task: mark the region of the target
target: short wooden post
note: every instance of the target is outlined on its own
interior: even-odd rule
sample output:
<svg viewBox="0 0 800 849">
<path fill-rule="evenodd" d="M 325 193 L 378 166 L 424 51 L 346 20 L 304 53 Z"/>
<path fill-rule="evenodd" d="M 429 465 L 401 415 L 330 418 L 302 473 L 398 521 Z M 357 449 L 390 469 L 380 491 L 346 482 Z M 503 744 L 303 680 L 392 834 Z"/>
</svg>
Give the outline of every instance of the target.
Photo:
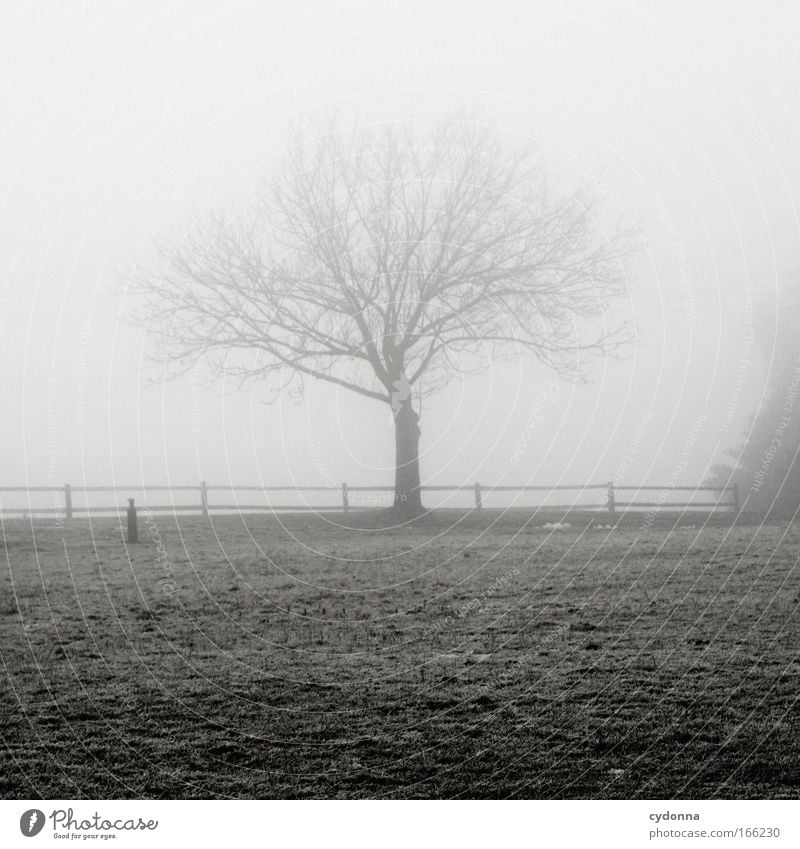
<svg viewBox="0 0 800 849">
<path fill-rule="evenodd" d="M 732 496 L 732 500 L 731 505 L 735 513 L 738 513 L 740 508 L 739 493 L 739 488 L 738 483 L 734 482 L 731 486 Z"/>
<path fill-rule="evenodd" d="M 136 506 L 135 508 L 134 498 L 129 498 L 128 501 L 129 505 L 127 511 L 127 525 L 128 529 L 127 540 L 128 543 L 134 543 L 138 542 L 138 528 Z"/>
<path fill-rule="evenodd" d="M 72 493 L 71 485 L 67 483 L 64 485 L 65 507 L 65 515 L 68 520 L 73 518 Z"/>
<path fill-rule="evenodd" d="M 344 482 L 341 487 L 342 501 L 342 506 L 344 511 L 349 511 L 349 496 L 348 487 L 346 482 Z"/>
<path fill-rule="evenodd" d="M 208 509 L 207 486 L 206 481 L 201 481 L 200 485 L 201 503 L 202 515 L 207 518 L 209 514 Z"/>
<path fill-rule="evenodd" d="M 608 482 L 607 495 L 607 508 L 610 515 L 614 516 L 616 511 L 615 492 L 615 486 L 613 481 Z"/>
<path fill-rule="evenodd" d="M 475 507 L 478 511 L 482 509 L 482 500 L 481 485 L 478 481 L 474 485 L 474 489 Z"/>
</svg>

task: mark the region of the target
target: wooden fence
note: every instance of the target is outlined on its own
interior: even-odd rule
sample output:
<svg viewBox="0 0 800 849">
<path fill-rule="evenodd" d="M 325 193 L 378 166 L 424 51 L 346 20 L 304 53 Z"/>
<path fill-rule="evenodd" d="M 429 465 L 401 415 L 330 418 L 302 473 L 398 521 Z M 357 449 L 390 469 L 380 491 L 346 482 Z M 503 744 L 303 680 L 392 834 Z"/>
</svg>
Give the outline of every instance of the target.
<svg viewBox="0 0 800 849">
<path fill-rule="evenodd" d="M 346 482 L 338 486 L 253 486 L 209 485 L 204 481 L 194 486 L 143 485 L 123 486 L 42 486 L 26 487 L 0 486 L 0 515 L 23 514 L 56 514 L 66 519 L 72 519 L 78 514 L 124 513 L 128 508 L 119 503 L 105 506 L 75 506 L 75 493 L 121 493 L 123 503 L 134 493 L 196 493 L 196 498 L 190 504 L 146 505 L 149 511 L 195 513 L 208 516 L 210 511 L 222 512 L 241 511 L 280 512 L 349 510 L 355 506 L 359 509 L 367 509 L 371 506 L 389 506 L 394 487 L 378 486 L 349 486 Z M 633 510 L 682 510 L 697 509 L 739 513 L 739 499 L 736 484 L 726 487 L 698 486 L 620 486 L 612 482 L 600 484 L 543 486 L 539 485 L 512 486 L 508 485 L 488 486 L 477 483 L 454 486 L 430 485 L 421 487 L 423 492 L 473 493 L 474 509 L 484 509 L 484 499 L 496 493 L 540 493 L 550 495 L 563 492 L 584 493 L 604 490 L 604 496 L 593 504 L 544 504 L 535 506 L 553 510 L 604 510 L 610 515 Z M 259 493 L 267 495 L 278 493 L 338 493 L 337 504 L 248 504 L 229 498 L 233 503 L 210 501 L 209 492 L 228 493 Z M 673 493 L 718 493 L 716 500 L 674 502 L 666 499 Z M 381 503 L 351 505 L 352 493 L 386 493 L 390 495 L 373 500 Z M 28 504 L 24 507 L 7 507 L 4 503 L 4 493 L 24 493 L 28 495 Z M 53 493 L 52 506 L 41 507 L 30 504 L 30 493 Z M 618 494 L 658 492 L 658 497 L 655 501 L 619 500 Z"/>
</svg>

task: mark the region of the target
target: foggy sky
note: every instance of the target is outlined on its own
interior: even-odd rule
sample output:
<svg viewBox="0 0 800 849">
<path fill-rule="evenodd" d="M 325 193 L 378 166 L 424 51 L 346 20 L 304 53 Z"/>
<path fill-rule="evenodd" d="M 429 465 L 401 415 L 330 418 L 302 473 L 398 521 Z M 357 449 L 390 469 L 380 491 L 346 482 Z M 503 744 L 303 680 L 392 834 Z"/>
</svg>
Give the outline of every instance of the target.
<svg viewBox="0 0 800 849">
<path fill-rule="evenodd" d="M 454 384 L 423 407 L 421 457 L 424 483 L 553 483 L 562 482 L 699 483 L 723 449 L 737 442 L 775 363 L 762 318 L 780 307 L 780 288 L 799 281 L 798 216 L 793 197 L 800 187 L 800 76 L 796 59 L 800 22 L 792 4 L 777 2 L 412 2 L 408 3 L 180 2 L 135 2 L 19 4 L 0 37 L 0 172 L 0 341 L 5 379 L 2 430 L 4 484 L 234 481 L 238 483 L 392 483 L 394 438 L 388 406 L 311 382 L 302 401 L 256 386 L 246 393 L 204 382 L 204 371 L 165 385 L 145 362 L 147 336 L 123 320 L 130 308 L 119 284 L 137 263 L 152 264 L 154 238 L 183 230 L 208 209 L 245 203 L 279 159 L 292 115 L 338 110 L 343 121 L 366 115 L 383 120 L 433 119 L 461 104 L 482 109 L 509 142 L 534 139 L 556 175 L 567 183 L 596 173 L 610 213 L 639 223 L 646 248 L 630 268 L 630 298 L 613 315 L 636 321 L 639 337 L 625 360 L 597 362 L 588 385 L 561 382 L 531 360 L 499 366 L 486 375 Z"/>
</svg>

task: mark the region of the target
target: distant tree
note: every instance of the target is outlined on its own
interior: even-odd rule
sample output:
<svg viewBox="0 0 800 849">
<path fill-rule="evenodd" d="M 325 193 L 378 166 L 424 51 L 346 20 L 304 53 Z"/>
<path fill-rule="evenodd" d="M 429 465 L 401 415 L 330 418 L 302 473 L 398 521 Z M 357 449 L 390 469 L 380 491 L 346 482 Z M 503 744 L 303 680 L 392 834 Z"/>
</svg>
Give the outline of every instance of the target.
<svg viewBox="0 0 800 849">
<path fill-rule="evenodd" d="M 588 356 L 612 353 L 629 337 L 624 326 L 606 327 L 590 335 L 587 321 L 602 315 L 612 298 L 625 292 L 624 260 L 633 244 L 627 232 L 600 233 L 597 220 L 599 200 L 592 184 L 567 193 L 551 183 L 530 148 L 505 151 L 495 132 L 473 116 L 458 115 L 436 123 L 424 139 L 417 139 L 413 125 L 380 124 L 341 128 L 334 122 L 295 126 L 281 166 L 250 207 L 230 219 L 220 213 L 197 225 L 187 238 L 161 247 L 161 267 L 138 274 L 135 285 L 153 298 L 146 325 L 159 341 L 159 355 L 180 374 L 202 358 L 217 372 L 255 380 L 279 373 L 287 380 L 315 377 L 389 405 L 394 419 L 396 452 L 395 509 L 412 515 L 421 512 L 419 454 L 419 399 L 439 391 L 455 374 L 476 372 L 501 358 L 529 353 L 563 375 L 581 374 Z"/>
<path fill-rule="evenodd" d="M 794 516 L 800 509 L 800 399 L 798 389 L 800 378 L 800 361 L 798 361 L 798 375 L 793 384 L 791 380 L 774 381 L 764 402 L 758 409 L 746 438 L 736 447 L 725 452 L 725 460 L 713 467 L 708 482 L 714 485 L 726 486 L 735 483 L 739 490 L 741 508 L 748 512 L 755 512 L 763 516 L 780 517 Z"/>
<path fill-rule="evenodd" d="M 776 323 L 761 318 L 759 329 L 759 346 L 769 361 L 769 374 L 764 395 L 740 443 L 725 452 L 725 460 L 713 467 L 709 481 L 715 485 L 738 484 L 742 509 L 773 517 L 792 517 L 800 510 L 800 342 L 796 329 L 796 317 L 800 308 L 800 289 L 787 289 L 779 293 L 779 312 Z"/>
</svg>

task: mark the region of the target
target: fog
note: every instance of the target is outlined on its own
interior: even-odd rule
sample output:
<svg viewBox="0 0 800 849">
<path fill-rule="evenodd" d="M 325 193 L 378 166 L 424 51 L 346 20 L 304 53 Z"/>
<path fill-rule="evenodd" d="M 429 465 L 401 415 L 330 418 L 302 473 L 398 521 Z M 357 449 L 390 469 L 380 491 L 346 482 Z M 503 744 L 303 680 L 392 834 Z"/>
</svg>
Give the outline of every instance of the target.
<svg viewBox="0 0 800 849">
<path fill-rule="evenodd" d="M 5 116 L 0 144 L 0 322 L 4 374 L 2 485 L 147 483 L 392 484 L 394 438 L 389 408 L 327 385 L 307 381 L 304 397 L 209 382 L 202 366 L 178 381 L 161 382 L 159 368 L 147 362 L 148 334 L 125 319 L 134 307 L 124 283 L 133 268 L 155 262 L 154 240 L 180 233 L 211 208 L 237 209 L 277 166 L 293 116 L 336 110 L 344 123 L 362 117 L 426 122 L 460 105 L 481 110 L 510 144 L 534 140 L 555 177 L 567 184 L 595 174 L 609 214 L 637 224 L 644 247 L 628 268 L 630 295 L 612 315 L 635 322 L 638 337 L 623 359 L 596 361 L 587 383 L 563 382 L 533 360 L 499 364 L 481 376 L 455 381 L 422 409 L 422 476 L 429 483 L 699 483 L 727 447 L 737 444 L 777 362 L 767 319 L 780 311 L 782 290 L 798 283 L 798 216 L 793 197 L 800 183 L 800 89 L 796 53 L 800 23 L 790 3 L 440 2 L 293 3 L 137 3 L 43 3 L 22 5 L 0 37 L 0 83 Z"/>
</svg>

